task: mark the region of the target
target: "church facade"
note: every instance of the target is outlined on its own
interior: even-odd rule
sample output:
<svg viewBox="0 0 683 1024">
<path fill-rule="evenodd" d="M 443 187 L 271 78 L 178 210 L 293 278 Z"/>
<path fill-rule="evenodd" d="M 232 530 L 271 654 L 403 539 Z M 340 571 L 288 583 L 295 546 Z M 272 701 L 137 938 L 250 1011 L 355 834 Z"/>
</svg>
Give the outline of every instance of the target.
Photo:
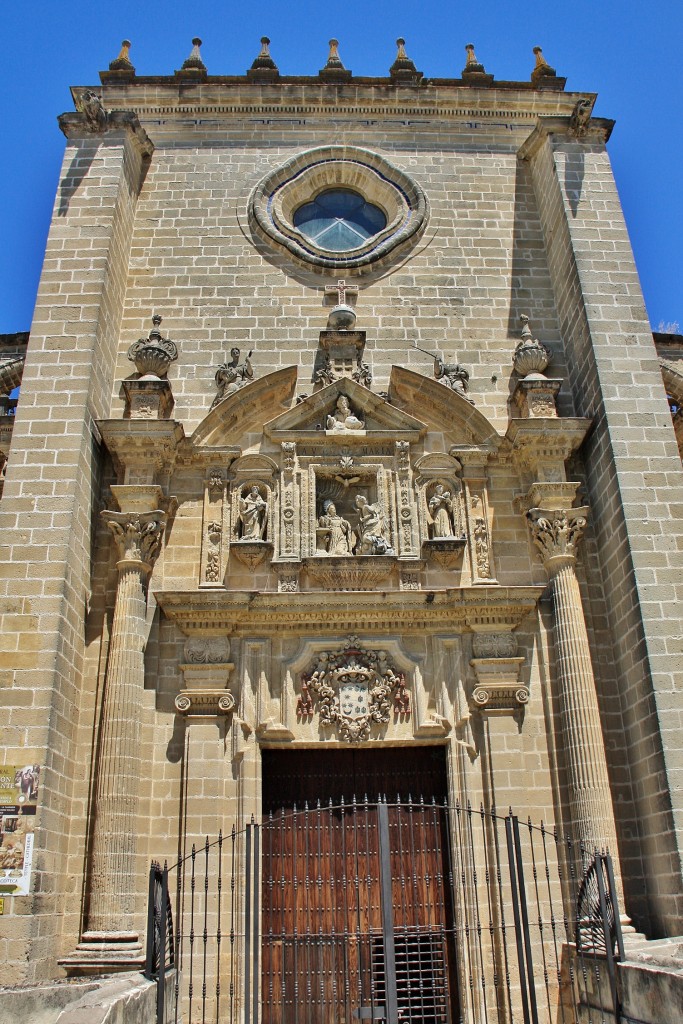
<svg viewBox="0 0 683 1024">
<path fill-rule="evenodd" d="M 612 122 L 591 116 L 595 94 L 570 92 L 538 50 L 530 81 L 496 82 L 470 48 L 458 78 L 427 80 L 400 47 L 387 78 L 356 78 L 344 67 L 335 42 L 318 77 L 281 77 L 266 42 L 246 77 L 209 74 L 197 42 L 182 69 L 167 77 L 137 77 L 125 45 L 96 88 L 73 88 L 75 111 L 60 116 L 66 151 L 24 365 L 23 338 L 2 336 L 5 394 L 23 372 L 17 415 L 2 417 L 6 471 L 0 508 L 3 743 L 7 791 L 17 788 L 17 815 L 3 814 L 3 983 L 137 967 L 143 959 L 149 861 L 177 862 L 206 841 L 263 823 L 255 911 L 264 917 L 253 987 L 279 993 L 287 954 L 266 943 L 266 918 L 291 912 L 266 894 L 268 878 L 340 881 L 342 835 L 368 835 L 371 807 L 390 806 L 385 835 L 401 838 L 400 814 L 424 804 L 448 808 L 442 824 L 425 826 L 414 850 L 390 851 L 411 878 L 474 878 L 473 889 L 441 897 L 453 979 L 447 1019 L 486 1020 L 470 993 L 489 968 L 457 943 L 477 889 L 477 858 L 494 874 L 500 849 L 494 827 L 470 831 L 472 808 L 488 822 L 508 813 L 571 840 L 579 866 L 596 850 L 610 849 L 623 927 L 655 940 L 683 933 L 680 595 L 683 479 L 671 409 L 683 392 L 675 338 L 652 338 L 607 152 Z M 268 847 L 265 824 L 320 807 L 341 808 L 311 875 L 293 844 L 320 842 L 320 820 L 291 825 L 293 839 Z M 246 952 L 229 950 L 238 1016 L 246 1017 Z M 333 1003 L 367 968 L 335 968 Z M 424 905 L 428 932 L 436 899 L 430 887 L 409 903 Z M 332 931 L 347 954 L 354 944 L 332 912 Z M 382 855 L 382 810 L 378 846 L 364 839 L 363 856 Z M 379 1016 L 351 994 L 347 1009 Z M 328 905 L 312 901 L 309 914 L 322 921 Z"/>
</svg>

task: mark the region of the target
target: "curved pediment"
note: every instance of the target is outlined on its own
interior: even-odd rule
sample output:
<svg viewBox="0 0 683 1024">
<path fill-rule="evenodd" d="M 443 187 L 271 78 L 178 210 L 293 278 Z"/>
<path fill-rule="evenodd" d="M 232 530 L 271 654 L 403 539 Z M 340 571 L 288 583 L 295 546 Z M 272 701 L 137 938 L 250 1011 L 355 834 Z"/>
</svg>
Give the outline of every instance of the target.
<svg viewBox="0 0 683 1024">
<path fill-rule="evenodd" d="M 351 440 L 356 436 L 376 440 L 387 437 L 406 437 L 421 438 L 426 432 L 426 425 L 419 419 L 397 408 L 350 378 L 343 377 L 319 390 L 273 420 L 265 424 L 264 430 L 268 437 L 279 440 L 314 436 L 325 437 L 331 434 Z M 341 397 L 347 399 L 351 416 L 356 425 L 348 431 L 338 420 L 338 401 Z"/>
<path fill-rule="evenodd" d="M 242 435 L 261 429 L 265 421 L 273 418 L 291 403 L 297 380 L 297 366 L 290 366 L 273 372 L 255 380 L 227 397 L 211 410 L 192 435 L 191 442 L 195 448 L 221 446 L 235 443 Z"/>
<path fill-rule="evenodd" d="M 419 410 L 428 427 L 442 431 L 446 430 L 462 436 L 462 440 L 470 444 L 491 446 L 498 448 L 503 439 L 486 417 L 461 395 L 434 379 L 404 367 L 393 366 L 390 379 L 390 396 L 392 403 L 400 409 Z"/>
</svg>

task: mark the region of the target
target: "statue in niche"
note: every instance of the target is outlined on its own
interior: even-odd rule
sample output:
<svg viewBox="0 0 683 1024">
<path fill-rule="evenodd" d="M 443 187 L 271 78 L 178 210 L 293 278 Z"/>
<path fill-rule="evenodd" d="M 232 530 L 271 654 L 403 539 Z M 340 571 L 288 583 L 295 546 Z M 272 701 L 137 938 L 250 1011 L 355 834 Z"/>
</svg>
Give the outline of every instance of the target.
<svg viewBox="0 0 683 1024">
<path fill-rule="evenodd" d="M 250 350 L 245 359 L 240 362 L 240 354 L 241 350 L 235 346 L 231 350 L 231 362 L 224 363 L 219 366 L 215 375 L 215 381 L 219 391 L 212 404 L 212 409 L 230 395 L 251 382 L 254 377 L 253 367 L 250 360 L 253 350 Z"/>
<path fill-rule="evenodd" d="M 268 504 L 262 496 L 257 485 L 253 484 L 240 496 L 238 502 L 240 525 L 240 541 L 256 541 L 264 539 L 266 529 Z"/>
<path fill-rule="evenodd" d="M 431 539 L 451 538 L 455 536 L 453 524 L 453 500 L 450 491 L 446 490 L 443 484 L 438 483 L 435 488 L 434 492 L 429 500 L 428 505 L 431 522 Z"/>
<path fill-rule="evenodd" d="M 353 413 L 350 406 L 349 400 L 345 395 L 340 394 L 337 399 L 334 412 L 327 416 L 326 426 L 328 430 L 338 432 L 364 430 L 364 422 Z"/>
<path fill-rule="evenodd" d="M 369 503 L 366 497 L 362 495 L 357 495 L 355 501 L 359 522 L 360 539 L 355 554 L 364 555 L 390 555 L 395 554 L 387 538 L 387 531 L 384 513 L 379 503 Z"/>
<path fill-rule="evenodd" d="M 355 536 L 348 521 L 337 514 L 335 503 L 328 499 L 323 503 L 323 515 L 319 517 L 316 532 L 317 554 L 326 554 L 332 556 L 348 556 L 352 554 L 355 541 Z"/>
</svg>

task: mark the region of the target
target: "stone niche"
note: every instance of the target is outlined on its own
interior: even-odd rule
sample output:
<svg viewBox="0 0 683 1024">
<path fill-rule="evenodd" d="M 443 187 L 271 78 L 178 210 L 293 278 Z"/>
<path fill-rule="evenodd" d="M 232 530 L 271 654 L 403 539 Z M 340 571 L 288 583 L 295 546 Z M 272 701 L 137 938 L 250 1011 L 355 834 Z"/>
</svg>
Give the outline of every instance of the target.
<svg viewBox="0 0 683 1024">
<path fill-rule="evenodd" d="M 278 473 L 278 465 L 272 460 L 262 455 L 251 455 L 237 460 L 231 468 L 230 507 L 230 554 L 252 571 L 265 561 L 272 560 L 275 549 L 275 491 L 274 482 Z"/>
</svg>

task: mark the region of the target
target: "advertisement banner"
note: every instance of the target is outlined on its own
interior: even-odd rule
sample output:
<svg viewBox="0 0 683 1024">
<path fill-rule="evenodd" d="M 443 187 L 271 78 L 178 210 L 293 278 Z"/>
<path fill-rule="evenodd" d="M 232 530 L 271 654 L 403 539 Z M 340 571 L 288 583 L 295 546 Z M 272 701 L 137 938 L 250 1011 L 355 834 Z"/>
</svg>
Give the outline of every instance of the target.
<svg viewBox="0 0 683 1024">
<path fill-rule="evenodd" d="M 40 769 L 39 765 L 0 766 L 0 894 L 19 896 L 29 894 Z"/>
</svg>

